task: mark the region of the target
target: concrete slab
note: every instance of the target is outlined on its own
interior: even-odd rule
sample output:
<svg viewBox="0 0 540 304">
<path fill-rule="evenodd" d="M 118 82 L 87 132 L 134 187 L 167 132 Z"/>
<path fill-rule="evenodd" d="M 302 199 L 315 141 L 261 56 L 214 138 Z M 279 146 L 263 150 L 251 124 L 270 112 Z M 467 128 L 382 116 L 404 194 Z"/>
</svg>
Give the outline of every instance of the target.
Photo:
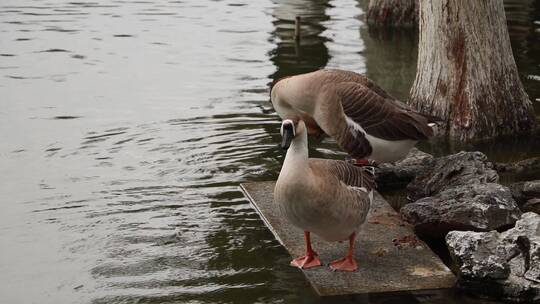
<svg viewBox="0 0 540 304">
<path fill-rule="evenodd" d="M 379 293 L 409 291 L 429 290 L 450 288 L 454 285 L 455 279 L 454 275 L 430 249 L 427 245 L 416 237 L 411 226 L 403 222 L 400 217 L 384 199 L 377 193 L 367 221 L 357 239 L 355 251 L 357 260 L 359 264 L 359 270 L 353 273 L 337 272 L 332 272 L 326 265 L 331 261 L 345 256 L 348 246 L 347 242 L 337 243 L 328 243 L 321 240 L 316 236 L 312 236 L 314 249 L 319 253 L 319 257 L 325 266 L 302 271 L 315 290 L 321 296 L 332 296 L 354 294 Z M 304 251 L 303 233 L 280 216 L 278 209 L 274 206 L 273 199 L 274 182 L 241 183 L 241 188 L 258 213 L 279 242 L 288 250 L 292 257 L 297 257 L 303 255 Z"/>
</svg>

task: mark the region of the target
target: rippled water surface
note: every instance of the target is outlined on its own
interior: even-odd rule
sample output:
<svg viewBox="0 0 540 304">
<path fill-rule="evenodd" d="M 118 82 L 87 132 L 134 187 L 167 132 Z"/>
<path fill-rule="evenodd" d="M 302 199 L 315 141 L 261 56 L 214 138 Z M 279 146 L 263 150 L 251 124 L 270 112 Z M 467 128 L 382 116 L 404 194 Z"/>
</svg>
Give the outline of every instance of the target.
<svg viewBox="0 0 540 304">
<path fill-rule="evenodd" d="M 0 4 L 0 203 L 0 303 L 172 303 L 259 302 L 310 303 L 317 299 L 299 271 L 287 266 L 290 257 L 273 237 L 238 189 L 239 182 L 276 179 L 283 156 L 278 149 L 279 121 L 268 101 L 268 82 L 280 77 L 332 66 L 366 73 L 395 95 L 405 99 L 415 74 L 417 35 L 410 31 L 368 31 L 363 21 L 364 1 L 270 0 L 101 1 L 89 2 L 2 0 Z M 525 86 L 533 101 L 540 99 L 540 5 L 538 1 L 507 1 L 507 10 L 514 52 Z M 429 294 L 416 296 L 366 297 L 355 300 L 376 303 L 398 301 L 450 303 L 468 301 L 451 294 Z M 540 143 L 535 136 L 516 143 L 513 159 L 539 155 Z M 331 142 L 312 143 L 311 156 L 342 157 Z M 303 16 L 303 39 L 299 45 L 292 40 L 295 14 Z M 510 158 L 497 142 L 479 147 L 493 157 Z"/>
</svg>

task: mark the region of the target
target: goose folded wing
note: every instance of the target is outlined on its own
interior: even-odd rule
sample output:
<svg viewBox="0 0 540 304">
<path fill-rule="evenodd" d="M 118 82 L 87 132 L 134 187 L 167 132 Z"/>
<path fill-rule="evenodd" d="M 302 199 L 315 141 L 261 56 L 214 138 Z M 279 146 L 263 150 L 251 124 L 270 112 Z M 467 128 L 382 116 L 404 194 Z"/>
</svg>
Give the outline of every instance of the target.
<svg viewBox="0 0 540 304">
<path fill-rule="evenodd" d="M 368 167 L 357 167 L 343 161 L 324 159 L 310 159 L 310 164 L 312 168 L 317 168 L 321 174 L 331 175 L 337 178 L 341 182 L 348 186 L 358 188 L 364 187 L 367 193 L 368 192 L 376 188 L 376 184 L 371 169 Z"/>
<path fill-rule="evenodd" d="M 433 129 L 427 124 L 431 121 L 424 115 L 415 111 L 408 106 L 393 98 L 385 98 L 375 92 L 362 84 L 348 82 L 350 83 L 341 83 L 337 85 L 334 91 L 341 103 L 344 115 L 359 125 L 370 135 L 385 140 L 423 140 L 428 138 L 433 135 Z"/>
<path fill-rule="evenodd" d="M 362 85 L 366 87 L 383 98 L 395 99 L 375 83 L 364 75 L 351 71 L 342 70 L 336 69 L 328 69 L 324 70 L 326 79 L 325 81 L 333 83 L 356 83 Z"/>
<path fill-rule="evenodd" d="M 372 148 L 365 136 L 365 133 L 356 127 L 354 123 L 344 115 L 343 108 L 339 100 L 337 95 L 331 91 L 321 97 L 323 101 L 314 113 L 314 119 L 322 130 L 329 136 L 335 139 L 338 145 L 352 157 L 361 159 L 369 156 L 372 152 Z"/>
</svg>

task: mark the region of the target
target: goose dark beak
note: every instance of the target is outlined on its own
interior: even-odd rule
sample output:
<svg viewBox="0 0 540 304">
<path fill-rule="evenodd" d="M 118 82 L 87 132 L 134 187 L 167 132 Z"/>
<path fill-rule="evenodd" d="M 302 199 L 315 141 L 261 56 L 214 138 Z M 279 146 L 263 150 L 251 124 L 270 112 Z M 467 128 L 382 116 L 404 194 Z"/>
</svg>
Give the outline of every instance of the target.
<svg viewBox="0 0 540 304">
<path fill-rule="evenodd" d="M 281 145 L 282 149 L 286 150 L 290 147 L 292 140 L 294 136 L 293 125 L 291 124 L 284 124 L 283 127 L 282 136 L 282 140 Z"/>
</svg>

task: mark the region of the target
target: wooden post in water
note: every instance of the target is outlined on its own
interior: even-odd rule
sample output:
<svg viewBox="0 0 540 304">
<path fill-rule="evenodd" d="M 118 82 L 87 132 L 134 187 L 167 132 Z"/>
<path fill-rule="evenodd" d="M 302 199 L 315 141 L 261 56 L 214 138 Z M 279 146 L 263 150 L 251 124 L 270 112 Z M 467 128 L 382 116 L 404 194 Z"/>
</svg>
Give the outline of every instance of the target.
<svg viewBox="0 0 540 304">
<path fill-rule="evenodd" d="M 295 41 L 298 42 L 300 41 L 301 35 L 300 30 L 301 30 L 300 26 L 301 22 L 301 18 L 300 16 L 296 16 L 295 19 L 295 31 L 294 33 Z"/>
</svg>

